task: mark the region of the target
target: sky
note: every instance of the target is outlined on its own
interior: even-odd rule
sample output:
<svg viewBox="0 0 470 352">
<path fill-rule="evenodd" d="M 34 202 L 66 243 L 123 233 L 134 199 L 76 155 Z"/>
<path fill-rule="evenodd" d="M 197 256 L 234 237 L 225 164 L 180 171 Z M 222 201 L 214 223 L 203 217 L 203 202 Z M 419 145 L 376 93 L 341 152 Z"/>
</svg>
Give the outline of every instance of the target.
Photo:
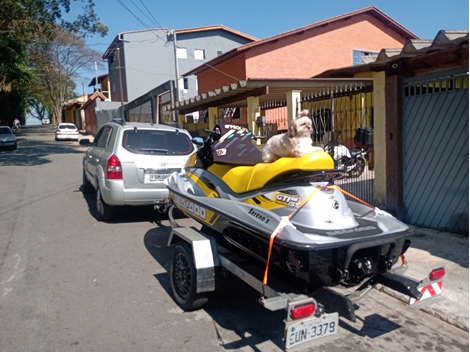
<svg viewBox="0 0 470 352">
<path fill-rule="evenodd" d="M 169 1 L 155 0 L 94 0 L 96 13 L 102 23 L 110 28 L 106 37 L 97 36 L 87 39 L 87 44 L 102 54 L 118 34 L 126 31 L 143 30 L 152 28 L 179 29 L 216 25 L 222 25 L 249 35 L 262 39 L 370 6 L 374 6 L 404 27 L 422 39 L 433 39 L 441 29 L 469 29 L 469 0 L 461 0 L 329 0 L 325 1 L 313 0 L 174 0 Z M 95 72 L 95 63 L 90 63 L 90 72 L 82 72 L 86 89 L 92 78 L 97 74 L 107 73 L 107 66 L 103 61 Z M 81 8 L 81 1 L 76 1 L 69 16 L 75 16 Z"/>
</svg>

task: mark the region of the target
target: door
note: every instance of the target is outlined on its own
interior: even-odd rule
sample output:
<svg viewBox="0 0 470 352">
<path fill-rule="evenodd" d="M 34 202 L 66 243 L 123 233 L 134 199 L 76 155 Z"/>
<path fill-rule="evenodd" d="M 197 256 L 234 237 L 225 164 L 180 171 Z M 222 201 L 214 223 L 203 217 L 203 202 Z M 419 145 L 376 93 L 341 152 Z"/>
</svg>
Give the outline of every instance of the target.
<svg viewBox="0 0 470 352">
<path fill-rule="evenodd" d="M 112 131 L 112 128 L 109 126 L 104 126 L 98 133 L 95 138 L 92 146 L 86 151 L 85 156 L 85 171 L 87 174 L 88 178 L 95 188 L 99 187 L 98 186 L 96 175 L 97 169 L 99 164 L 104 162 L 106 164 L 107 160 L 101 160 L 101 156 L 107 144 Z M 105 169 L 107 165 L 103 165 L 103 169 Z"/>
<path fill-rule="evenodd" d="M 469 110 L 468 74 L 466 70 L 442 73 L 438 75 L 415 77 L 404 81 L 404 95 L 403 128 L 404 173 L 403 178 L 404 221 L 414 225 L 459 232 L 468 232 L 469 184 L 468 176 Z"/>
</svg>

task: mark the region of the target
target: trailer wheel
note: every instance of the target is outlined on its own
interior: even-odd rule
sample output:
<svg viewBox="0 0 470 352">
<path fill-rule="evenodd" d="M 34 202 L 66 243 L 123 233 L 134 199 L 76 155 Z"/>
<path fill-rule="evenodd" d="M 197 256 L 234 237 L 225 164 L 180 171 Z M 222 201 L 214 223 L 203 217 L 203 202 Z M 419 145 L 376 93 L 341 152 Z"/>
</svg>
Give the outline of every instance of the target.
<svg viewBox="0 0 470 352">
<path fill-rule="evenodd" d="M 207 304 L 208 298 L 206 294 L 200 294 L 196 293 L 197 278 L 196 273 L 196 269 L 194 264 L 194 260 L 191 248 L 189 244 L 185 242 L 176 245 L 173 251 L 171 263 L 170 274 L 171 287 L 176 303 L 185 310 L 196 310 Z"/>
</svg>

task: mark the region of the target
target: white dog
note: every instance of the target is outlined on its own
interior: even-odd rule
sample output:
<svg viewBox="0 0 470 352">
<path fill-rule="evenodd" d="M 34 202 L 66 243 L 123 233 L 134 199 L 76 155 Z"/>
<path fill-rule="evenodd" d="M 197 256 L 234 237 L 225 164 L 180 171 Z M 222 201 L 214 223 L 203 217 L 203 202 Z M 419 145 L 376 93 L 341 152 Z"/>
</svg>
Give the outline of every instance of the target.
<svg viewBox="0 0 470 352">
<path fill-rule="evenodd" d="M 308 115 L 308 110 L 303 110 L 289 125 L 288 132 L 271 137 L 267 142 L 262 151 L 262 160 L 265 162 L 272 162 L 282 157 L 300 157 L 315 151 L 323 151 L 323 149 L 319 147 L 314 147 L 311 135 L 313 132 L 312 122 Z"/>
</svg>

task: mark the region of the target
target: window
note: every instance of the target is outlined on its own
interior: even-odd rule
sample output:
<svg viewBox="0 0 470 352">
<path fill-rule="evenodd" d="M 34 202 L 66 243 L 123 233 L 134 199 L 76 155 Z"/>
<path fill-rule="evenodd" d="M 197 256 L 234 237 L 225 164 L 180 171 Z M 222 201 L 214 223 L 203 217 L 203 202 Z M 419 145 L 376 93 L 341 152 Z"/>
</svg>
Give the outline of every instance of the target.
<svg viewBox="0 0 470 352">
<path fill-rule="evenodd" d="M 188 88 L 188 78 L 184 78 L 183 83 L 183 88 L 187 90 Z"/>
<path fill-rule="evenodd" d="M 193 150 L 192 143 L 186 134 L 182 133 L 177 133 L 169 131 L 160 131 L 139 129 L 137 132 L 133 130 L 126 130 L 123 135 L 122 146 L 127 150 L 135 154 L 169 155 L 189 155 Z"/>
<path fill-rule="evenodd" d="M 194 58 L 198 60 L 205 60 L 205 50 L 199 49 L 195 49 L 194 52 Z"/>
<path fill-rule="evenodd" d="M 185 48 L 177 48 L 177 58 L 183 59 L 187 59 L 187 49 Z"/>
<path fill-rule="evenodd" d="M 95 143 L 97 147 L 104 148 L 107 146 L 109 137 L 111 134 L 111 129 L 109 126 L 105 126 L 99 133 L 96 137 L 95 139 Z"/>
<path fill-rule="evenodd" d="M 353 65 L 360 65 L 368 63 L 375 60 L 375 59 L 378 55 L 378 52 L 361 51 L 357 50 L 353 50 Z"/>
</svg>

